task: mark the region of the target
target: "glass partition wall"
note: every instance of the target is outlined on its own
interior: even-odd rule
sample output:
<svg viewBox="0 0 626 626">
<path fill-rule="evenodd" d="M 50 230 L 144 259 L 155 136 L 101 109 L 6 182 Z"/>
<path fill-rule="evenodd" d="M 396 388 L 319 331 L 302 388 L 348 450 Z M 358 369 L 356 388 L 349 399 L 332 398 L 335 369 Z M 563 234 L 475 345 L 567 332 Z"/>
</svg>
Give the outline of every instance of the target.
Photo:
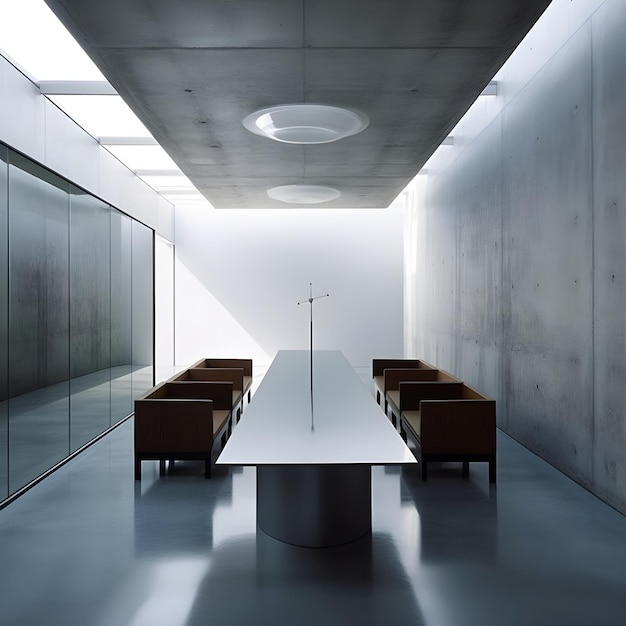
<svg viewBox="0 0 626 626">
<path fill-rule="evenodd" d="M 8 152 L 6 147 L 0 143 L 0 502 L 8 495 L 8 305 L 8 208 L 7 204 L 8 196 Z"/>
<path fill-rule="evenodd" d="M 154 384 L 154 231 L 0 143 L 0 347 L 0 503 L 131 413 L 134 399 Z"/>
</svg>

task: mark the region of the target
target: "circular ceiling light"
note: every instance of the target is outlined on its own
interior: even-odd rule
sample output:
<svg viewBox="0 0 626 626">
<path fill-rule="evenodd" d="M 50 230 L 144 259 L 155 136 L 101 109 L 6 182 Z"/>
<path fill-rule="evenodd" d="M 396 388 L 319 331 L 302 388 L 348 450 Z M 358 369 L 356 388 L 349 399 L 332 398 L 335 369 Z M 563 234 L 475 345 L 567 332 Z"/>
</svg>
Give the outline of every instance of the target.
<svg viewBox="0 0 626 626">
<path fill-rule="evenodd" d="M 296 204 L 317 204 L 333 200 L 341 196 L 341 192 L 335 188 L 319 185 L 300 185 L 294 184 L 274 187 L 267 190 L 267 195 L 272 199 L 287 203 Z"/>
<path fill-rule="evenodd" d="M 300 144 L 320 144 L 333 142 L 358 133 L 365 129 L 369 123 L 368 117 L 364 114 L 355 110 L 327 105 L 313 104 L 285 104 L 262 109 L 244 118 L 242 122 L 245 128 L 254 133 L 283 143 Z"/>
</svg>

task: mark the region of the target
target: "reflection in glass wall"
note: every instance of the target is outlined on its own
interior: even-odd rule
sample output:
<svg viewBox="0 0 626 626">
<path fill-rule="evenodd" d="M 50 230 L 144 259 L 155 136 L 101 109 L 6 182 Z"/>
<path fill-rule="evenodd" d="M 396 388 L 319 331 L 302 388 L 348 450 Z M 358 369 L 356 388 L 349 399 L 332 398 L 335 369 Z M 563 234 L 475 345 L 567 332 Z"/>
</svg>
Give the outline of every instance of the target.
<svg viewBox="0 0 626 626">
<path fill-rule="evenodd" d="M 135 220 L 132 224 L 132 349 L 133 375 L 133 398 L 137 397 L 152 387 L 154 383 L 154 316 L 153 231 Z"/>
<path fill-rule="evenodd" d="M 8 221 L 7 198 L 7 177 L 8 173 L 7 158 L 7 149 L 0 143 L 0 501 L 8 496 L 8 296 Z"/>
<path fill-rule="evenodd" d="M 134 397 L 152 387 L 154 374 L 154 290 L 153 231 L 0 143 L 0 294 L 0 406 L 0 502 L 132 413 Z"/>
<path fill-rule="evenodd" d="M 112 424 L 129 415 L 133 409 L 132 376 L 132 336 L 131 332 L 132 316 L 131 257 L 132 238 L 131 234 L 132 220 L 116 210 L 111 211 L 111 234 L 110 238 L 111 248 L 111 408 Z"/>
<path fill-rule="evenodd" d="M 70 390 L 71 397 L 70 451 L 73 452 L 91 440 L 110 426 L 111 335 L 110 224 L 110 206 L 72 185 L 70 200 Z"/>
<path fill-rule="evenodd" d="M 69 372 L 69 186 L 67 182 L 16 153 L 10 152 L 9 159 L 9 377 L 9 483 L 11 492 L 30 481 L 68 455 Z"/>
</svg>

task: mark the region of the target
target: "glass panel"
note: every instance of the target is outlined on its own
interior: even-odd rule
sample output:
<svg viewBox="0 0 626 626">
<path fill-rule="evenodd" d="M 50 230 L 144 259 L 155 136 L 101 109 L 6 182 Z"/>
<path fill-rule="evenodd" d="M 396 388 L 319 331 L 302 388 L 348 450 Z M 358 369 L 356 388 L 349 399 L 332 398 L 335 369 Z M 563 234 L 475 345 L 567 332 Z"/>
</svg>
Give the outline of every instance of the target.
<svg viewBox="0 0 626 626">
<path fill-rule="evenodd" d="M 154 383 L 153 365 L 154 361 L 154 312 L 153 231 L 140 223 L 133 221 L 132 226 L 132 342 L 133 376 L 133 398 L 137 397 L 152 387 Z"/>
<path fill-rule="evenodd" d="M 70 415 L 70 452 L 74 451 L 108 428 L 110 424 L 111 332 L 110 285 L 110 206 L 72 185 L 70 200 L 70 392 L 71 396 Z"/>
<path fill-rule="evenodd" d="M 69 185 L 65 181 L 16 153 L 9 151 L 9 181 L 10 199 L 9 222 L 9 373 L 9 488 L 12 493 L 67 456 L 69 449 L 68 433 L 69 420 Z"/>
<path fill-rule="evenodd" d="M 8 168 L 7 161 L 7 148 L 0 144 L 0 501 L 8 496 L 8 344 L 8 255 L 8 243 L 7 172 Z"/>
<path fill-rule="evenodd" d="M 174 245 L 160 237 L 155 237 L 155 331 L 156 343 L 155 347 L 156 371 L 156 378 L 157 382 L 171 377 L 174 373 Z"/>
<path fill-rule="evenodd" d="M 132 220 L 116 210 L 111 210 L 111 217 L 111 392 L 111 424 L 117 423 L 133 411 L 132 380 L 132 299 L 131 274 Z"/>
</svg>

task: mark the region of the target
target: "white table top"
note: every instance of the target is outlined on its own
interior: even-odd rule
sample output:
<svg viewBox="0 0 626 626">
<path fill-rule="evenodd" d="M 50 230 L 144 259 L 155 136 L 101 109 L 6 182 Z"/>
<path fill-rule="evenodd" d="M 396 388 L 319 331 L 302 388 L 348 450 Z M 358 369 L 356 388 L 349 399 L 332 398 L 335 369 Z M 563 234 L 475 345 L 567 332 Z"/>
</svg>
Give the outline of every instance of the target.
<svg viewBox="0 0 626 626">
<path fill-rule="evenodd" d="M 310 383 L 310 351 L 280 351 L 277 355 L 216 462 L 225 465 L 326 464 L 369 464 L 376 465 L 417 463 L 415 458 L 376 402 L 371 394 L 340 351 L 314 351 L 313 429 L 312 425 Z"/>
</svg>

